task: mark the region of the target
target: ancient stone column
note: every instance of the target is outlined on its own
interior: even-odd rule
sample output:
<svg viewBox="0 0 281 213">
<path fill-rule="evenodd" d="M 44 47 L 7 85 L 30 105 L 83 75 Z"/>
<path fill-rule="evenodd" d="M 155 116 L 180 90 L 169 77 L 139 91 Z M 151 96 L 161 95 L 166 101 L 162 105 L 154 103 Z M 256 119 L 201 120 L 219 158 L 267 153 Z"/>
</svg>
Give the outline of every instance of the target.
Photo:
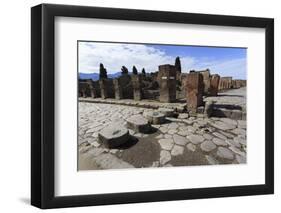
<svg viewBox="0 0 281 213">
<path fill-rule="evenodd" d="M 174 102 L 176 99 L 176 71 L 175 66 L 167 64 L 165 65 L 160 65 L 159 67 L 159 71 L 158 75 L 160 90 L 160 96 L 159 98 L 160 102 Z"/>
<path fill-rule="evenodd" d="M 191 72 L 187 75 L 186 82 L 186 87 L 187 101 L 187 105 L 188 111 L 193 112 L 191 113 L 196 113 L 198 107 L 203 105 L 203 93 L 204 89 L 203 76 L 198 72 Z"/>
<path fill-rule="evenodd" d="M 209 94 L 212 96 L 217 96 L 219 85 L 220 80 L 220 76 L 217 74 L 213 74 L 215 75 L 211 75 L 210 80 L 210 85 Z"/>
<path fill-rule="evenodd" d="M 133 96 L 134 100 L 138 101 L 142 99 L 142 91 L 141 84 L 142 78 L 141 80 L 141 75 L 133 75 L 131 76 L 132 80 L 133 94 Z"/>
<path fill-rule="evenodd" d="M 114 90 L 113 83 L 112 79 L 100 79 L 99 82 L 100 86 L 101 96 L 103 99 L 108 98 L 114 98 Z"/>
<path fill-rule="evenodd" d="M 205 95 L 209 94 L 210 84 L 210 72 L 208 68 L 207 70 L 199 71 L 202 75 L 203 76 L 204 90 L 204 94 L 207 94 Z"/>
</svg>

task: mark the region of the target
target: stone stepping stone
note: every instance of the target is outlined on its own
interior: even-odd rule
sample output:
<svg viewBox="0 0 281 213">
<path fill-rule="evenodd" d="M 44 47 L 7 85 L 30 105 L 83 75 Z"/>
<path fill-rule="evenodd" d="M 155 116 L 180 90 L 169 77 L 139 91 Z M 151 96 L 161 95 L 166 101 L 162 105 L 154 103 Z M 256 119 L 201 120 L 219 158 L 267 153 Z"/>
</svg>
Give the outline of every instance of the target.
<svg viewBox="0 0 281 213">
<path fill-rule="evenodd" d="M 210 134 L 205 133 L 204 135 L 203 133 L 203 137 L 208 140 L 212 140 L 213 138 L 214 137 Z"/>
<path fill-rule="evenodd" d="M 161 124 L 165 122 L 165 115 L 163 113 L 150 111 L 150 112 L 145 113 L 145 117 L 147 118 L 149 123 L 154 124 Z"/>
<path fill-rule="evenodd" d="M 190 143 L 186 146 L 187 148 L 187 149 L 193 152 L 196 150 L 196 146 L 194 144 Z"/>
<path fill-rule="evenodd" d="M 172 117 L 174 114 L 174 110 L 169 108 L 158 108 L 158 111 L 168 117 Z"/>
<path fill-rule="evenodd" d="M 172 156 L 182 155 L 184 151 L 184 147 L 177 145 L 175 145 L 172 150 L 171 153 Z"/>
<path fill-rule="evenodd" d="M 200 144 L 200 149 L 201 147 L 202 151 L 207 152 L 209 152 L 213 150 L 217 147 L 213 142 L 209 141 L 205 141 Z"/>
<path fill-rule="evenodd" d="M 185 146 L 188 142 L 187 138 L 180 136 L 176 134 L 173 135 L 173 139 L 175 143 L 175 144 L 183 146 Z"/>
<path fill-rule="evenodd" d="M 192 143 L 196 145 L 203 142 L 205 140 L 203 136 L 199 135 L 191 134 L 193 135 L 188 135 L 187 137 L 190 141 Z"/>
<path fill-rule="evenodd" d="M 229 144 L 225 142 L 226 141 L 218 138 L 213 138 L 212 142 L 219 146 L 226 146 Z"/>
<path fill-rule="evenodd" d="M 100 142 L 104 144 L 106 147 L 111 148 L 117 147 L 127 142 L 129 139 L 130 138 L 129 131 L 128 129 L 122 126 L 114 124 L 111 125 L 106 127 L 102 129 L 99 133 L 98 137 Z"/>
<path fill-rule="evenodd" d="M 168 139 L 164 138 L 166 139 L 161 139 L 158 141 L 162 149 L 170 151 L 172 148 L 174 144 L 174 143 L 173 139 Z"/>
<path fill-rule="evenodd" d="M 163 150 L 160 152 L 160 164 L 163 165 L 170 161 L 171 159 L 171 155 L 169 151 Z"/>
<path fill-rule="evenodd" d="M 239 120 L 237 121 L 238 123 L 238 128 L 245 129 L 247 128 L 247 122 L 244 120 Z"/>
<path fill-rule="evenodd" d="M 240 135 L 245 136 L 246 134 L 246 130 L 238 128 L 237 128 L 233 130 L 232 129 L 232 133 L 237 134 L 235 135 Z"/>
<path fill-rule="evenodd" d="M 149 124 L 148 120 L 141 115 L 137 114 L 139 115 L 134 115 L 128 118 L 127 121 L 127 127 L 135 131 L 136 132 L 142 133 L 146 133 L 150 132 L 151 128 L 150 124 Z"/>
<path fill-rule="evenodd" d="M 223 147 L 219 147 L 217 151 L 217 156 L 223 159 L 232 160 L 234 159 L 234 155 L 233 152 L 228 149 Z"/>
</svg>

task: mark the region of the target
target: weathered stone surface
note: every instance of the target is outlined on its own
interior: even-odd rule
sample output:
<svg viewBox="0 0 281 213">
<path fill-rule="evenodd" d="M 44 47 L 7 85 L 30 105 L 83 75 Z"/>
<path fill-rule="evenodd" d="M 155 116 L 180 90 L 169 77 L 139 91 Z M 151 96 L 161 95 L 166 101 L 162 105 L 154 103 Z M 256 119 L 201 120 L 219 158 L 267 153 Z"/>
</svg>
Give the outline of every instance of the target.
<svg viewBox="0 0 281 213">
<path fill-rule="evenodd" d="M 226 141 L 218 138 L 213 138 L 212 142 L 213 140 L 213 144 L 214 143 L 219 146 L 226 146 L 229 145 L 225 142 Z"/>
<path fill-rule="evenodd" d="M 197 72 L 190 72 L 187 76 L 185 85 L 186 85 L 187 102 L 187 106 L 188 110 L 192 113 L 196 113 L 198 107 L 203 105 L 203 95 L 204 87 L 203 78 L 202 74 L 201 74 Z"/>
<path fill-rule="evenodd" d="M 141 115 L 137 114 L 132 116 L 127 119 L 127 127 L 135 131 L 136 132 L 143 133 L 147 133 L 151 131 L 151 127 L 149 123 L 148 124 L 148 120 Z"/>
<path fill-rule="evenodd" d="M 245 157 L 246 155 L 247 154 L 243 152 L 239 149 L 234 146 L 230 146 L 229 149 L 233 152 L 237 154 Z"/>
<path fill-rule="evenodd" d="M 169 150 L 169 152 L 172 148 L 174 144 L 174 143 L 173 139 L 168 139 L 164 138 L 166 139 L 161 139 L 158 141 L 162 149 Z"/>
<path fill-rule="evenodd" d="M 216 147 L 216 146 L 213 142 L 209 141 L 205 141 L 200 144 L 200 148 L 205 152 L 209 152 L 215 149 Z"/>
<path fill-rule="evenodd" d="M 185 146 L 186 145 L 188 141 L 187 138 L 180 136 L 176 134 L 174 134 L 173 137 L 174 142 L 179 145 Z"/>
<path fill-rule="evenodd" d="M 144 117 L 145 116 L 148 119 L 149 123 L 154 124 L 161 124 L 165 122 L 165 115 L 159 112 L 156 112 L 153 111 L 145 113 Z"/>
<path fill-rule="evenodd" d="M 236 137 L 232 140 L 235 140 L 233 141 L 242 145 L 247 145 L 246 140 L 242 138 L 238 137 Z"/>
<path fill-rule="evenodd" d="M 216 160 L 216 159 L 209 155 L 204 156 L 206 157 L 206 159 L 210 165 L 215 165 L 220 163 Z"/>
<path fill-rule="evenodd" d="M 232 125 L 236 127 L 237 125 L 237 121 L 229 118 L 220 118 L 221 121 L 228 124 Z"/>
<path fill-rule="evenodd" d="M 160 102 L 174 102 L 176 99 L 176 71 L 175 66 L 167 64 L 165 65 L 160 65 L 159 68 L 158 76 L 160 87 L 160 96 L 159 98 Z"/>
<path fill-rule="evenodd" d="M 171 155 L 169 151 L 163 150 L 160 152 L 160 164 L 163 165 L 170 161 L 171 159 Z"/>
<path fill-rule="evenodd" d="M 193 152 L 196 151 L 196 146 L 194 144 L 190 143 L 188 143 L 186 147 L 187 147 L 187 149 Z"/>
<path fill-rule="evenodd" d="M 180 119 L 187 119 L 189 116 L 189 114 L 187 113 L 180 113 L 178 117 Z"/>
<path fill-rule="evenodd" d="M 218 147 L 217 154 L 218 157 L 225 159 L 232 160 L 234 159 L 234 155 L 233 152 L 226 148 L 222 147 Z"/>
<path fill-rule="evenodd" d="M 227 130 L 235 129 L 236 127 L 236 126 L 231 124 L 225 123 L 221 121 L 217 121 L 213 122 L 209 122 L 210 125 L 216 128 L 224 131 Z"/>
<path fill-rule="evenodd" d="M 246 129 L 247 125 L 247 122 L 244 120 L 240 120 L 236 121 L 238 122 L 238 128 L 242 129 Z"/>
<path fill-rule="evenodd" d="M 115 156 L 111 154 L 107 153 L 99 155 L 97 157 L 93 158 L 94 163 L 98 165 L 101 169 L 113 169 L 130 168 L 134 168 L 134 166 L 124 161 L 123 161 Z"/>
<path fill-rule="evenodd" d="M 210 134 L 205 134 L 207 133 L 203 134 L 203 137 L 207 140 L 212 140 L 213 136 Z"/>
<path fill-rule="evenodd" d="M 140 75 L 134 75 L 130 76 L 132 77 L 132 82 L 133 92 L 134 100 L 137 100 L 138 101 L 142 99 L 143 98 L 142 85 L 142 79 Z"/>
<path fill-rule="evenodd" d="M 172 117 L 174 114 L 174 110 L 170 108 L 158 108 L 158 111 L 168 117 Z"/>
<path fill-rule="evenodd" d="M 191 134 L 193 135 L 188 135 L 187 138 L 189 139 L 191 143 L 196 144 L 202 143 L 204 141 L 204 137 L 200 135 Z"/>
<path fill-rule="evenodd" d="M 208 95 L 206 94 L 209 94 L 210 84 L 210 72 L 208 69 L 206 70 L 199 71 L 199 72 L 203 77 L 204 93 L 204 94 Z"/>
<path fill-rule="evenodd" d="M 210 80 L 210 85 L 209 94 L 212 96 L 217 96 L 218 92 L 220 77 L 219 75 L 215 74 L 213 75 L 211 75 Z"/>
<path fill-rule="evenodd" d="M 101 94 L 101 96 L 103 99 L 108 98 L 114 98 L 114 87 L 112 79 L 100 79 L 99 82 Z"/>
<path fill-rule="evenodd" d="M 172 150 L 171 153 L 172 156 L 182 155 L 184 151 L 184 147 L 177 145 L 175 145 Z"/>
<path fill-rule="evenodd" d="M 217 132 L 213 132 L 212 134 L 217 137 L 223 140 L 226 140 L 227 138 L 227 137 Z"/>
<path fill-rule="evenodd" d="M 99 141 L 105 145 L 106 147 L 111 148 L 117 147 L 125 143 L 129 140 L 129 132 L 126 128 L 116 124 L 112 124 L 112 125 L 106 127 L 100 131 L 98 135 L 99 139 Z"/>
<path fill-rule="evenodd" d="M 246 130 L 238 128 L 234 129 L 233 128 L 232 132 L 237 135 L 244 135 L 245 137 L 246 133 Z"/>
<path fill-rule="evenodd" d="M 243 164 L 247 163 L 246 158 L 246 156 L 236 155 L 236 159 L 239 164 Z"/>
</svg>

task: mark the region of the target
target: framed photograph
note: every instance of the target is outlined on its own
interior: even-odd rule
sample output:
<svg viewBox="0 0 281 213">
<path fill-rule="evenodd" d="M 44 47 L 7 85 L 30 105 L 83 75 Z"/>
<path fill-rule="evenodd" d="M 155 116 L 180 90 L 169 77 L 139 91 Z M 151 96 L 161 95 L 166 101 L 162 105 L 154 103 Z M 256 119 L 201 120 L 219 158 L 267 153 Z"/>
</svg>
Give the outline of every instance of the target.
<svg viewBox="0 0 281 213">
<path fill-rule="evenodd" d="M 186 13 L 43 4 L 31 8 L 31 59 L 32 130 L 31 151 L 31 204 L 40 208 L 51 208 L 98 205 L 161 201 L 267 194 L 274 193 L 274 20 L 269 18 L 244 17 Z"/>
</svg>

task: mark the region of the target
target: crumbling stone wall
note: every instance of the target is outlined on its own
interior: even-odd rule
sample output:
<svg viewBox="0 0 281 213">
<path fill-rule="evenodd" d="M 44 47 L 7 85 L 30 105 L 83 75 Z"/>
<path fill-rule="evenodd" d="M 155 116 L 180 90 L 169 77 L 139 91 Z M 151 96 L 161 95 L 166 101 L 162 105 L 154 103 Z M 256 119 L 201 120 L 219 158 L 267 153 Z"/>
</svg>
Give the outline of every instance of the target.
<svg viewBox="0 0 281 213">
<path fill-rule="evenodd" d="M 115 98 L 118 99 L 132 99 L 133 97 L 133 90 L 132 86 L 131 77 L 128 75 L 123 75 L 119 77 L 114 79 L 113 81 L 115 94 Z"/>
<path fill-rule="evenodd" d="M 201 75 L 202 73 L 203 78 L 204 88 L 204 94 L 207 95 L 209 94 L 210 84 L 210 71 L 209 69 L 205 69 L 207 70 L 198 71 Z"/>
<path fill-rule="evenodd" d="M 210 78 L 210 84 L 209 95 L 213 96 L 217 96 L 218 91 L 219 87 L 220 77 L 218 74 L 213 74 L 215 75 L 211 75 Z"/>
<path fill-rule="evenodd" d="M 174 102 L 176 99 L 176 71 L 175 66 L 167 64 L 163 65 L 160 65 L 159 67 L 159 71 L 158 75 L 160 90 L 160 96 L 159 98 L 160 102 Z"/>
<path fill-rule="evenodd" d="M 114 98 L 115 96 L 113 81 L 112 79 L 100 79 L 99 81 L 101 94 L 101 98 L 105 99 L 106 98 Z"/>
<path fill-rule="evenodd" d="M 199 72 L 191 72 L 187 75 L 186 82 L 186 90 L 187 98 L 186 96 L 187 102 L 187 108 L 189 112 L 193 113 L 197 113 L 197 109 L 198 107 L 203 105 L 203 96 L 204 88 L 203 75 Z"/>
<path fill-rule="evenodd" d="M 219 90 L 224 90 L 233 88 L 232 87 L 232 77 L 221 77 L 220 79 L 219 86 Z"/>
</svg>

